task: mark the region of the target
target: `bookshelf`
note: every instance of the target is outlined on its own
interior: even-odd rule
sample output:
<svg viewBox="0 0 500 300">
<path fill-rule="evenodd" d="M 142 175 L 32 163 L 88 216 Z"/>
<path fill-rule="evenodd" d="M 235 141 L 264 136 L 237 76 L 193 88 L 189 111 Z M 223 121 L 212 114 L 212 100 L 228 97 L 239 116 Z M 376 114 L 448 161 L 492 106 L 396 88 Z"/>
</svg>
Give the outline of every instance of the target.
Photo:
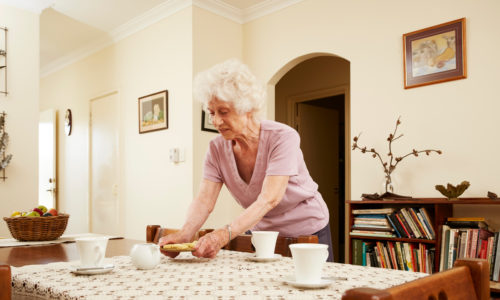
<svg viewBox="0 0 500 300">
<path fill-rule="evenodd" d="M 358 209 L 368 209 L 391 208 L 399 209 L 406 208 L 424 207 L 429 215 L 430 220 L 435 231 L 436 240 L 422 239 L 387 237 L 379 237 L 356 235 L 348 235 L 349 255 L 349 263 L 353 263 L 352 239 L 356 239 L 366 241 L 382 241 L 414 243 L 419 243 L 434 247 L 435 251 L 434 272 L 439 271 L 439 262 L 441 246 L 442 234 L 441 226 L 445 223 L 446 219 L 453 216 L 453 207 L 456 205 L 500 205 L 500 200 L 494 200 L 487 198 L 461 198 L 457 200 L 448 200 L 445 198 L 413 198 L 401 200 L 397 199 L 393 200 L 351 200 L 347 201 L 348 207 L 348 214 L 349 228 L 353 228 L 354 220 L 353 210 Z M 492 291 L 499 291 L 499 284 L 496 282 L 491 282 Z"/>
</svg>

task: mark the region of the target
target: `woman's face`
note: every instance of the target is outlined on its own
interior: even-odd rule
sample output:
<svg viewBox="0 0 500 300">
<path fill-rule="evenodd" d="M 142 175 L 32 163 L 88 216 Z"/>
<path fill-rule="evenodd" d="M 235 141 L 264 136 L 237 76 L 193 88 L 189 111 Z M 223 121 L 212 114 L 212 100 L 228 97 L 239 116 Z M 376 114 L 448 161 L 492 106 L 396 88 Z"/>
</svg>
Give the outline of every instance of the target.
<svg viewBox="0 0 500 300">
<path fill-rule="evenodd" d="M 213 124 L 222 136 L 227 140 L 231 140 L 244 134 L 244 129 L 247 128 L 248 124 L 251 118 L 250 113 L 238 114 L 235 109 L 233 104 L 230 102 L 222 101 L 215 98 L 208 103 L 208 110 L 212 118 Z"/>
</svg>

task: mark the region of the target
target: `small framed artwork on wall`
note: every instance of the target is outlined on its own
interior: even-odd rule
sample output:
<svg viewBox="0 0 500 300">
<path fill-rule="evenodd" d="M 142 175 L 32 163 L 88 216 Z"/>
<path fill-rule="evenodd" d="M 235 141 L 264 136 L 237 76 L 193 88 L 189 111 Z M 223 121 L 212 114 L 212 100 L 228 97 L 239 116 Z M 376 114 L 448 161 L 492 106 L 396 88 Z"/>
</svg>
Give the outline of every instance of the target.
<svg viewBox="0 0 500 300">
<path fill-rule="evenodd" d="M 404 85 L 405 89 L 432 84 L 448 81 L 466 78 L 466 44 L 465 25 L 466 19 L 463 18 L 405 34 L 403 35 L 404 79 Z"/>
<path fill-rule="evenodd" d="M 203 109 L 202 111 L 202 119 L 201 123 L 202 125 L 201 127 L 202 131 L 216 132 L 216 133 L 218 132 L 214 126 L 210 114 L 206 114 L 206 113 Z"/>
<path fill-rule="evenodd" d="M 168 90 L 159 92 L 138 98 L 139 114 L 139 132 L 140 134 L 148 132 L 166 129 L 168 128 Z"/>
</svg>

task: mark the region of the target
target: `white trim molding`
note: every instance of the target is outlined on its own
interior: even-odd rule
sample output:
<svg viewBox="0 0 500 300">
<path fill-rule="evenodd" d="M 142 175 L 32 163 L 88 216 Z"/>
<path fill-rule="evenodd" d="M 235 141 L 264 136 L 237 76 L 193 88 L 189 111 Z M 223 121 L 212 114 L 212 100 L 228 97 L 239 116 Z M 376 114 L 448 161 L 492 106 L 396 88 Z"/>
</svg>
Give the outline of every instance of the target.
<svg viewBox="0 0 500 300">
<path fill-rule="evenodd" d="M 108 37 L 93 41 L 86 46 L 78 49 L 64 56 L 54 60 L 41 68 L 40 73 L 41 78 L 45 77 L 101 50 L 127 37 L 176 13 L 181 10 L 191 6 L 196 6 L 214 13 L 240 24 L 248 22 L 293 5 L 304 0 L 267 0 L 245 9 L 240 9 L 230 5 L 223 1 L 219 0 L 169 0 L 151 9 L 145 13 L 121 25 L 110 32 Z M 10 5 L 19 7 L 21 3 L 33 5 L 38 4 L 39 13 L 44 9 L 53 5 L 56 0 L 0 0 L 0 3 L 13 3 Z"/>
</svg>

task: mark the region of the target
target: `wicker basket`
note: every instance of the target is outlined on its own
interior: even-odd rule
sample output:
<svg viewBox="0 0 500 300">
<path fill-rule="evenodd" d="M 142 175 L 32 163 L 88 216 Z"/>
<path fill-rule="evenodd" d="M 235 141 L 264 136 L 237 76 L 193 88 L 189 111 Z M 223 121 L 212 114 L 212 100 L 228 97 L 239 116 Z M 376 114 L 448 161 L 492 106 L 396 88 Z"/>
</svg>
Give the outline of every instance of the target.
<svg viewBox="0 0 500 300">
<path fill-rule="evenodd" d="M 12 218 L 8 217 L 4 217 L 12 236 L 19 241 L 41 241 L 54 240 L 58 238 L 62 235 L 66 228 L 69 216 L 68 214 L 59 214 L 58 216 L 38 217 L 16 217 Z"/>
</svg>

